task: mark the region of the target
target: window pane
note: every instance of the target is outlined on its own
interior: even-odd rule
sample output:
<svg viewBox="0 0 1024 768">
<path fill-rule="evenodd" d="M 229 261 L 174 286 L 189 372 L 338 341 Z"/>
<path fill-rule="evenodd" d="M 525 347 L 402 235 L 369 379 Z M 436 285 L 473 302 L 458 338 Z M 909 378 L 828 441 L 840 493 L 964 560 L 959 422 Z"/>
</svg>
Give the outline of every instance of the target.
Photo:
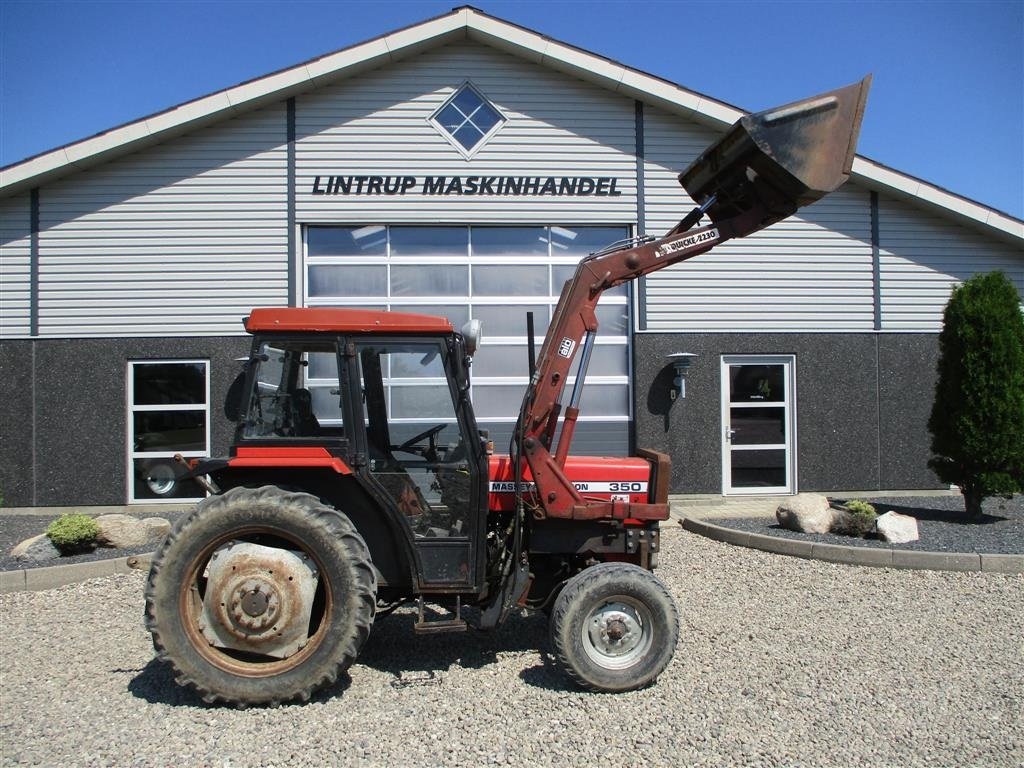
<svg viewBox="0 0 1024 768">
<path fill-rule="evenodd" d="M 627 346 L 623 344 L 607 345 L 599 345 L 595 344 L 592 351 L 588 372 L 589 376 L 628 376 Z M 578 350 L 569 375 L 576 376 L 582 359 L 582 352 Z"/>
<path fill-rule="evenodd" d="M 307 248 L 309 256 L 386 256 L 386 227 L 377 225 L 360 227 L 307 227 Z"/>
<path fill-rule="evenodd" d="M 548 294 L 548 268 L 543 265 L 532 266 L 482 265 L 473 265 L 473 295 L 478 296 L 535 296 Z"/>
<path fill-rule="evenodd" d="M 334 386 L 310 387 L 313 413 L 319 421 L 333 420 L 342 421 L 341 400 L 338 385 Z"/>
<path fill-rule="evenodd" d="M 484 376 L 501 377 L 529 377 L 527 350 L 527 345 L 489 345 L 485 342 L 478 350 L 474 357 L 472 371 L 474 377 Z"/>
<path fill-rule="evenodd" d="M 730 427 L 735 431 L 732 440 L 735 445 L 776 445 L 785 443 L 785 410 L 782 406 L 771 408 L 730 408 Z"/>
<path fill-rule="evenodd" d="M 272 438 L 321 437 L 327 434 L 321 430 L 320 418 L 341 420 L 341 389 L 338 373 L 338 359 L 333 342 L 309 339 L 277 342 L 275 347 L 264 343 L 255 361 L 255 387 L 251 394 L 248 411 L 243 422 L 243 435 L 247 438 Z M 336 431 L 331 436 L 340 437 L 341 433 Z"/>
<path fill-rule="evenodd" d="M 181 480 L 180 477 L 186 469 L 171 458 L 133 459 L 133 476 L 131 480 L 134 493 L 133 499 L 139 501 L 170 498 L 179 499 L 202 499 L 206 494 L 194 480 Z"/>
<path fill-rule="evenodd" d="M 501 119 L 495 111 L 486 105 L 482 105 L 476 112 L 472 114 L 472 121 L 482 132 L 486 133 L 498 123 Z"/>
<path fill-rule="evenodd" d="M 438 114 L 436 120 L 452 134 L 465 120 L 465 115 L 458 109 L 453 104 L 449 104 Z"/>
<path fill-rule="evenodd" d="M 476 256 L 548 256 L 548 230 L 544 227 L 486 227 L 474 226 L 471 231 L 472 252 Z"/>
<path fill-rule="evenodd" d="M 624 304 L 605 303 L 598 305 L 595 313 L 598 321 L 599 328 L 598 332 L 600 336 L 627 336 L 629 329 L 628 306 Z"/>
<path fill-rule="evenodd" d="M 481 132 L 474 126 L 470 123 L 466 123 L 463 127 L 459 129 L 453 134 L 455 139 L 466 149 L 470 149 L 477 144 L 482 137 Z"/>
<path fill-rule="evenodd" d="M 597 421 L 579 421 L 574 433 L 570 454 L 580 456 L 629 456 L 629 428 L 627 422 Z M 514 422 L 478 421 L 479 429 L 488 430 L 490 439 L 494 441 L 496 450 L 507 451 L 514 427 Z"/>
<path fill-rule="evenodd" d="M 756 401 L 779 402 L 784 401 L 785 392 L 784 383 L 784 365 L 731 365 L 729 369 L 730 383 L 730 398 L 732 402 L 745 402 Z"/>
<path fill-rule="evenodd" d="M 731 478 L 733 487 L 786 487 L 785 449 L 757 450 L 752 451 L 744 450 L 731 452 Z"/>
<path fill-rule="evenodd" d="M 311 265 L 309 269 L 309 293 L 310 297 L 333 296 L 384 296 L 387 291 L 387 274 L 386 267 L 382 266 L 316 265 Z"/>
<path fill-rule="evenodd" d="M 308 378 L 325 378 L 330 379 L 336 382 L 338 378 L 337 356 L 332 352 L 312 352 L 307 354 L 308 366 L 306 370 Z"/>
<path fill-rule="evenodd" d="M 447 383 L 439 383 L 435 385 L 415 386 L 391 385 L 391 418 L 405 418 L 451 420 L 455 420 L 454 407 Z"/>
<path fill-rule="evenodd" d="M 553 226 L 551 229 L 552 255 L 557 256 L 569 255 L 582 257 L 601 250 L 615 242 L 625 239 L 628 235 L 628 228 L 623 226 L 617 227 L 571 227 Z"/>
<path fill-rule="evenodd" d="M 284 369 L 284 351 L 264 343 L 261 347 L 261 357 L 256 375 L 257 384 L 259 391 L 276 391 L 282 384 Z"/>
<path fill-rule="evenodd" d="M 206 416 L 205 411 L 144 411 L 133 413 L 134 435 L 133 451 L 140 452 L 194 451 L 202 451 L 206 449 L 205 435 Z"/>
<path fill-rule="evenodd" d="M 205 379 L 206 369 L 205 363 L 137 363 L 132 365 L 133 379 L 133 402 L 137 405 L 205 404 L 206 383 Z"/>
<path fill-rule="evenodd" d="M 474 410 L 478 418 L 511 417 L 517 417 L 526 384 L 518 385 L 504 385 L 488 386 L 474 385 L 472 395 Z"/>
<path fill-rule="evenodd" d="M 475 303 L 471 315 L 482 322 L 485 342 L 487 338 L 512 336 L 525 338 L 527 334 L 526 313 L 532 311 L 534 314 L 534 326 L 538 349 L 549 322 L 549 310 L 548 305 L 529 304 L 517 305 L 508 304 L 490 305 Z"/>
<path fill-rule="evenodd" d="M 386 356 L 391 360 L 391 378 L 446 378 L 440 347 L 436 344 L 403 345 L 402 351 L 396 351 Z"/>
<path fill-rule="evenodd" d="M 396 265 L 391 267 L 391 296 L 468 296 L 469 276 L 468 266 L 462 265 Z"/>
<path fill-rule="evenodd" d="M 626 385 L 615 385 L 585 384 L 580 409 L 581 416 L 621 416 L 629 413 L 628 392 Z"/>
<path fill-rule="evenodd" d="M 465 305 L 437 304 L 410 305 L 392 304 L 391 311 L 445 317 L 450 321 L 456 330 L 460 329 L 470 319 L 469 307 Z"/>
<path fill-rule="evenodd" d="M 466 257 L 468 253 L 468 227 L 415 227 L 393 226 L 390 233 L 391 256 L 416 256 L 421 255 Z"/>
<path fill-rule="evenodd" d="M 463 87 L 456 95 L 451 103 L 457 107 L 464 115 L 469 115 L 482 105 L 482 101 L 475 91 L 468 87 Z"/>
</svg>

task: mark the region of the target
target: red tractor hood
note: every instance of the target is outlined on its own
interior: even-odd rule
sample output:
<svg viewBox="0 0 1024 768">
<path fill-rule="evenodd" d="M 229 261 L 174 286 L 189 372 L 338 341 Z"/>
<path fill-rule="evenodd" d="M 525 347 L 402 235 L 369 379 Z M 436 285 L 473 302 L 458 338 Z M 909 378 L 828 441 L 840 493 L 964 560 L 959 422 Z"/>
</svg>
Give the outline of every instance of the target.
<svg viewBox="0 0 1024 768">
<path fill-rule="evenodd" d="M 627 501 L 631 504 L 645 504 L 654 502 L 651 485 L 651 464 L 643 458 L 571 456 L 566 459 L 564 471 L 567 477 L 584 499 L 604 501 Z M 514 465 L 508 456 L 491 456 L 489 466 L 489 507 L 491 511 L 513 511 L 515 502 Z M 531 495 L 535 489 L 528 466 L 524 460 L 522 464 L 525 482 L 524 492 Z"/>
</svg>

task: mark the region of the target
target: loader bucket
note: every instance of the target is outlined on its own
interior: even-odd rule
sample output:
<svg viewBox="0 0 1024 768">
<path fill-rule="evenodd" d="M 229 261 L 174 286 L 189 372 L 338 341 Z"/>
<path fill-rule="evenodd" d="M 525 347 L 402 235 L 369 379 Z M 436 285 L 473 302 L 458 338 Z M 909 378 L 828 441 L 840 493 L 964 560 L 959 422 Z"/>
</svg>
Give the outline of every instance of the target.
<svg viewBox="0 0 1024 768">
<path fill-rule="evenodd" d="M 840 187 L 850 174 L 871 76 L 860 82 L 810 98 L 747 116 L 736 122 L 722 138 L 706 150 L 679 176 L 680 183 L 715 223 L 744 214 L 744 231 L 731 235 L 737 238 L 754 232 L 789 215 Z"/>
</svg>

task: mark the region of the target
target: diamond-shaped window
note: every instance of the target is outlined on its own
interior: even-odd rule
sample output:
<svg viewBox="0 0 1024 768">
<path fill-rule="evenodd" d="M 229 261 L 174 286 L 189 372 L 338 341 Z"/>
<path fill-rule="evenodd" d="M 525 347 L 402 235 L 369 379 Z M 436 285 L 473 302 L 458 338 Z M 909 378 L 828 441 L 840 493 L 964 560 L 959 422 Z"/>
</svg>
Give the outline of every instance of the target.
<svg viewBox="0 0 1024 768">
<path fill-rule="evenodd" d="M 431 117 L 431 122 L 458 148 L 466 155 L 472 155 L 507 119 L 467 81 Z"/>
</svg>

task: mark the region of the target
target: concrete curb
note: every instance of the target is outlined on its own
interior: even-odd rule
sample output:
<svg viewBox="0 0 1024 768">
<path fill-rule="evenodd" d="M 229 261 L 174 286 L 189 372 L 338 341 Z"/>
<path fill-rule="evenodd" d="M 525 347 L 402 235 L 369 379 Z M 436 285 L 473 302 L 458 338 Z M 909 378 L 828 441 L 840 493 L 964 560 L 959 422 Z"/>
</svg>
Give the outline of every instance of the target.
<svg viewBox="0 0 1024 768">
<path fill-rule="evenodd" d="M 835 545 L 771 536 L 720 526 L 682 513 L 680 521 L 683 528 L 691 532 L 717 541 L 779 554 L 843 564 L 877 567 L 972 572 L 991 572 L 1007 574 L 1024 574 L 1024 555 L 961 553 L 953 553 Z"/>
<path fill-rule="evenodd" d="M 130 573 L 134 570 L 148 570 L 154 553 L 145 553 L 126 557 L 119 557 L 81 563 L 14 570 L 10 571 L 0 571 L 0 594 L 24 591 L 37 591 L 77 583 L 88 579 L 126 573 Z"/>
</svg>

